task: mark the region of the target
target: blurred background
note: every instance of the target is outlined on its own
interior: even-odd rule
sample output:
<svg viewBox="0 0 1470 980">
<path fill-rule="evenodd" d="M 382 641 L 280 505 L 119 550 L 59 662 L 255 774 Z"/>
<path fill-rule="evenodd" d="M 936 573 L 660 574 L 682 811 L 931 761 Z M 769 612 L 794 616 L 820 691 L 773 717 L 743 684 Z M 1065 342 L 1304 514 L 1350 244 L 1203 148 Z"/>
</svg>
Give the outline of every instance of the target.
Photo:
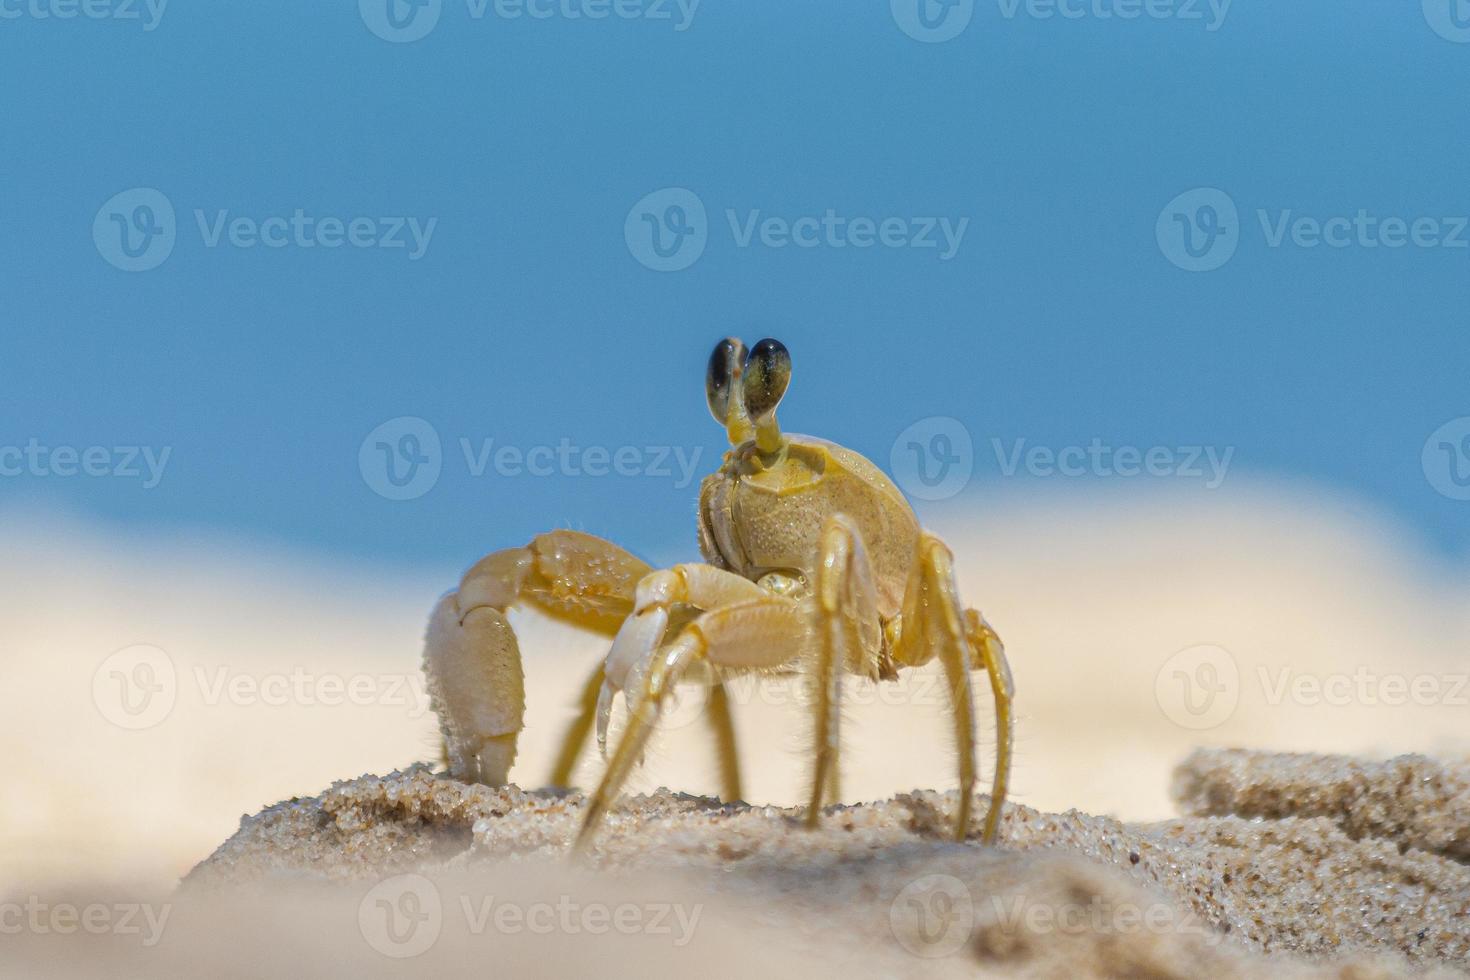
<svg viewBox="0 0 1470 980">
<path fill-rule="evenodd" d="M 607 536 L 657 564 L 694 558 L 697 480 L 718 465 L 724 437 L 703 406 L 703 362 L 719 336 L 780 337 L 796 361 L 782 423 L 860 450 L 891 473 L 958 555 L 962 589 L 1005 636 L 1020 690 L 1016 800 L 1147 820 L 1170 816 L 1169 770 L 1194 745 L 1463 756 L 1469 744 L 1470 330 L 1470 205 L 1461 164 L 1470 150 L 1470 4 L 1308 0 L 1288 5 L 1204 0 L 811 0 L 801 5 L 683 0 L 366 0 L 328 4 L 0 0 L 0 228 L 0 742 L 11 776 L 0 806 L 0 876 L 174 881 L 263 805 L 438 755 L 418 668 L 423 624 L 434 602 L 479 556 L 561 526 Z M 920 677 L 889 691 L 850 686 L 843 771 L 850 802 L 954 781 L 942 697 Z M 516 778 L 540 786 L 578 685 L 606 644 L 527 614 L 520 618 L 531 702 Z M 751 801 L 795 803 L 806 775 L 805 713 L 781 687 L 736 689 Z M 675 711 L 637 786 L 714 791 L 709 742 L 696 695 Z"/>
</svg>

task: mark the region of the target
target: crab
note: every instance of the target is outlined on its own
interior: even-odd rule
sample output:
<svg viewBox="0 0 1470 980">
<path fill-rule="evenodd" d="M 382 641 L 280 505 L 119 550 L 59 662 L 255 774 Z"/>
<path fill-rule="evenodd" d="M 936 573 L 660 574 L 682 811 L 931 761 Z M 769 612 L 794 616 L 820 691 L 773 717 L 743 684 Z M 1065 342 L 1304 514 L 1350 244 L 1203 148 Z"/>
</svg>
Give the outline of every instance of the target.
<svg viewBox="0 0 1470 980">
<path fill-rule="evenodd" d="M 705 561 L 655 569 L 609 541 L 573 530 L 552 530 L 523 547 L 493 553 L 477 563 L 434 609 L 427 632 L 424 667 L 451 777 L 496 786 L 507 782 L 524 716 L 524 678 L 518 643 L 506 613 L 525 604 L 606 635 L 612 647 L 581 688 L 578 714 L 567 730 L 550 781 L 565 787 L 594 725 L 605 757 L 609 722 L 617 695 L 624 694 L 629 716 L 599 784 L 587 801 L 575 847 L 585 851 L 646 747 L 679 682 L 700 681 L 709 686 L 707 717 L 713 728 L 725 800 L 741 798 L 740 773 L 726 681 L 740 674 L 802 673 L 809 684 L 815 729 L 806 825 L 818 827 L 824 806 L 837 795 L 839 708 L 843 675 L 893 682 L 901 671 L 940 660 L 950 693 L 960 790 L 952 832 L 961 841 L 971 833 L 976 748 L 972 672 L 985 671 L 996 707 L 997 757 L 981 841 L 995 841 L 1011 769 L 1013 684 L 1002 641 L 980 613 L 961 603 L 950 548 L 924 528 L 898 487 L 868 458 L 824 440 L 781 431 L 775 413 L 791 379 L 791 356 L 780 342 L 765 338 L 748 351 L 737 338 L 719 341 L 707 363 L 706 390 L 709 409 L 731 443 L 718 470 L 703 480 L 698 503 L 698 544 Z"/>
</svg>

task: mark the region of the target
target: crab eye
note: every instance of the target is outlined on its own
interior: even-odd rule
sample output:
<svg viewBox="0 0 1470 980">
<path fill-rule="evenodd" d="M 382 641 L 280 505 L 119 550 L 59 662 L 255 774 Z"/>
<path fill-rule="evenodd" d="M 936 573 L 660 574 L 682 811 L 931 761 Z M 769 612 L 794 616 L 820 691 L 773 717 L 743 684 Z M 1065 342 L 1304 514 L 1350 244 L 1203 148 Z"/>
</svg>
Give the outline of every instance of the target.
<svg viewBox="0 0 1470 980">
<path fill-rule="evenodd" d="M 709 408 L 716 421 L 722 425 L 727 423 L 731 395 L 735 382 L 739 379 L 746 352 L 743 342 L 734 338 L 725 338 L 716 345 L 709 359 L 706 378 L 706 391 Z"/>
<path fill-rule="evenodd" d="M 779 341 L 768 338 L 760 341 L 752 348 L 746 360 L 743 381 L 743 393 L 745 407 L 753 419 L 764 417 L 773 412 L 786 392 L 791 376 L 791 360 L 789 352 Z"/>
</svg>

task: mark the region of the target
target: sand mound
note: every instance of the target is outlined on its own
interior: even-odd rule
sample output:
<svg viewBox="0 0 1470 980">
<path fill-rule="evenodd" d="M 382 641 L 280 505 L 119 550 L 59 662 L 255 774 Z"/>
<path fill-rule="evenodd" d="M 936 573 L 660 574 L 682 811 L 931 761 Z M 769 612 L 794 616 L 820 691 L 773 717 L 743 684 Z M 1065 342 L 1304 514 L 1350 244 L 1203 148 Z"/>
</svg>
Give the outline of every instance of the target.
<svg viewBox="0 0 1470 980">
<path fill-rule="evenodd" d="M 998 849 L 945 839 L 954 795 L 921 791 L 870 804 L 830 808 L 816 833 L 803 831 L 797 811 L 713 801 L 664 791 L 631 799 L 611 815 L 588 864 L 619 876 L 659 875 L 682 895 L 704 898 L 718 906 L 719 922 L 705 920 L 706 930 L 806 937 L 866 974 L 918 965 L 989 966 L 1001 972 L 1111 976 L 1395 976 L 1430 968 L 1462 967 L 1470 955 L 1469 772 L 1415 756 L 1375 763 L 1343 758 L 1211 751 L 1196 753 L 1177 770 L 1175 789 L 1186 818 L 1136 826 L 1081 813 L 1045 814 L 1020 805 L 1008 808 Z M 293 880 L 378 881 L 392 875 L 426 875 L 444 888 L 482 869 L 562 867 L 584 803 L 580 795 L 468 786 L 420 767 L 338 783 L 317 798 L 286 801 L 242 820 L 240 831 L 186 878 L 185 891 Z"/>
</svg>

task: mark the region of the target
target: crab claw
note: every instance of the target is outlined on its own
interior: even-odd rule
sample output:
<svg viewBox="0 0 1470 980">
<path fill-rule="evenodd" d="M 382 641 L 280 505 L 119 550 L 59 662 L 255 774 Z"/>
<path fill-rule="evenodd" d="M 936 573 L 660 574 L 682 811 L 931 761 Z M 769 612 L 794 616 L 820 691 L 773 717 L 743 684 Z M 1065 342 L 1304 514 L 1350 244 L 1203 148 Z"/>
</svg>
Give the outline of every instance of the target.
<svg viewBox="0 0 1470 980">
<path fill-rule="evenodd" d="M 641 698 L 642 682 L 652 658 L 662 642 L 668 626 L 669 614 L 667 607 L 654 605 L 628 617 L 620 628 L 604 664 L 604 678 L 597 705 L 596 730 L 599 747 L 604 756 L 614 696 L 622 690 L 628 698 Z"/>
</svg>

